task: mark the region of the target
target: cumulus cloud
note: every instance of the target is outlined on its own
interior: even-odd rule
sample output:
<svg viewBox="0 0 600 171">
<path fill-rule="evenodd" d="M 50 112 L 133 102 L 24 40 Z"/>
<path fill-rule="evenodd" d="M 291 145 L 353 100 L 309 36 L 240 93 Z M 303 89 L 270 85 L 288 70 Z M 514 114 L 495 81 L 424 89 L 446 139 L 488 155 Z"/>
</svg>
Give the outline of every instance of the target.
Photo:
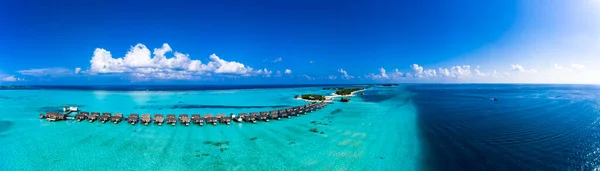
<svg viewBox="0 0 600 171">
<path fill-rule="evenodd" d="M 384 68 L 380 68 L 380 71 L 379 69 L 381 77 L 386 78 L 388 78 L 388 74 L 387 76 L 386 72 Z"/>
<path fill-rule="evenodd" d="M 334 75 L 330 75 L 329 74 L 328 79 L 333 80 L 334 80 L 338 77 Z"/>
<path fill-rule="evenodd" d="M 81 72 L 81 68 L 75 68 L 75 74 L 79 74 Z"/>
<path fill-rule="evenodd" d="M 426 69 L 426 70 L 421 66 L 420 66 L 417 64 L 413 64 L 411 65 L 411 69 L 413 72 L 414 73 L 410 74 L 404 76 L 420 78 L 434 77 L 438 74 L 437 73 L 435 69 Z"/>
<path fill-rule="evenodd" d="M 385 69 L 384 68 L 380 68 L 379 70 L 379 74 L 372 74 L 372 73 L 369 75 L 364 76 L 367 78 L 376 79 L 385 79 L 389 78 L 389 77 Z M 400 73 L 399 72 L 397 69 L 392 73 L 390 74 L 393 76 L 398 73 L 396 73 L 396 72 Z M 400 75 L 402 74 L 401 72 Z"/>
<path fill-rule="evenodd" d="M 338 72 L 340 72 L 342 74 L 342 78 L 345 79 L 350 79 L 354 77 L 349 75 L 348 75 L 346 71 L 342 69 L 339 69 Z"/>
<path fill-rule="evenodd" d="M 278 58 L 272 61 L 274 63 L 281 62 L 282 60 L 281 56 L 280 58 Z"/>
<path fill-rule="evenodd" d="M 165 43 L 162 47 L 153 49 L 152 54 L 146 46 L 142 44 L 138 44 L 130 48 L 123 58 L 114 58 L 110 52 L 104 49 L 100 48 L 95 49 L 92 59 L 90 61 L 90 74 L 104 74 L 127 73 L 134 77 L 141 78 L 172 79 L 188 79 L 215 74 L 235 75 L 246 76 L 261 74 L 268 76 L 273 72 L 263 69 L 256 70 L 239 62 L 233 61 L 227 61 L 214 54 L 210 54 L 208 63 L 204 63 L 199 60 L 194 60 L 190 58 L 189 54 L 185 54 L 178 52 L 174 52 L 172 57 L 167 57 L 166 54 L 173 51 L 171 47 Z M 155 55 L 152 58 L 151 54 Z"/>
<path fill-rule="evenodd" d="M 65 68 L 42 68 L 40 69 L 34 69 L 22 70 L 16 71 L 19 73 L 23 75 L 36 76 L 58 76 L 71 74 L 74 72 L 70 70 Z"/>
<path fill-rule="evenodd" d="M 403 79 L 407 80 L 420 79 L 456 79 L 454 80 L 463 79 L 476 79 L 490 76 L 491 75 L 495 76 L 499 76 L 498 72 L 494 71 L 494 73 L 486 73 L 480 70 L 479 65 L 474 68 L 469 65 L 459 65 L 448 68 L 428 69 L 421 66 L 417 64 L 413 64 L 409 66 L 410 72 L 403 73 L 398 69 L 393 70 L 392 72 L 388 72 L 383 68 L 379 68 L 379 74 L 374 74 L 366 75 L 365 78 L 378 79 L 387 79 L 396 80 Z"/>
<path fill-rule="evenodd" d="M 291 74 L 292 72 L 290 69 L 286 69 L 284 73 L 287 74 Z"/>
<path fill-rule="evenodd" d="M 511 68 L 513 71 L 524 72 L 534 72 L 534 73 L 538 71 L 534 69 L 527 70 L 527 68 L 526 70 L 524 66 L 517 64 L 513 64 L 512 63 Z"/>
<path fill-rule="evenodd" d="M 272 73 L 272 71 L 270 71 L 265 68 L 262 70 L 258 70 L 257 72 L 258 74 L 262 74 L 266 76 L 266 77 L 270 77 L 270 76 Z"/>
</svg>

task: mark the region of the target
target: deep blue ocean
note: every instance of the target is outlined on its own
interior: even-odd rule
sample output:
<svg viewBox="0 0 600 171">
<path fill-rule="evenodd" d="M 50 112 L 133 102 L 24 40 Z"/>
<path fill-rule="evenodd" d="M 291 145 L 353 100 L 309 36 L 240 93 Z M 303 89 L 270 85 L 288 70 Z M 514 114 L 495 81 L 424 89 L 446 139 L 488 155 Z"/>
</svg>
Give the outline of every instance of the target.
<svg viewBox="0 0 600 171">
<path fill-rule="evenodd" d="M 418 108 L 419 128 L 424 144 L 424 164 L 436 170 L 596 170 L 600 165 L 600 87 L 591 85 L 483 85 L 479 84 L 443 85 L 420 85 L 408 86 L 408 90 L 416 94 L 412 98 Z M 496 97 L 497 101 L 489 100 Z"/>
<path fill-rule="evenodd" d="M 161 148 L 160 161 L 184 158 L 186 162 L 167 165 L 161 164 L 157 156 L 145 155 L 146 160 L 155 161 L 165 170 L 182 167 L 194 168 L 206 165 L 227 169 L 244 167 L 244 162 L 223 165 L 222 161 L 243 160 L 250 157 L 257 161 L 245 169 L 260 170 L 271 166 L 277 168 L 311 168 L 315 170 L 526 170 L 597 170 L 600 166 L 600 86 L 592 85 L 440 84 L 401 84 L 393 87 L 375 87 L 365 91 L 365 95 L 352 97 L 352 103 L 335 102 L 324 111 L 290 120 L 250 125 L 241 124 L 234 127 L 208 127 L 188 128 L 181 126 L 172 128 L 151 126 L 106 125 L 82 123 L 49 123 L 32 118 L 43 109 L 53 109 L 61 104 L 76 103 L 91 110 L 167 112 L 264 110 L 302 104 L 290 98 L 295 94 L 310 93 L 330 94 L 322 87 L 352 87 L 365 85 L 297 85 L 159 86 L 32 86 L 24 90 L 12 90 L 0 91 L 0 141 L 8 144 L 5 149 L 0 149 L 0 159 L 11 160 L 6 163 L 0 162 L 0 168 L 10 169 L 44 160 L 57 152 L 44 147 L 31 145 L 46 142 L 69 142 L 62 148 L 82 150 L 101 147 L 107 154 L 113 151 L 124 160 L 137 159 L 139 151 L 125 148 L 131 144 L 159 144 Z M 176 145 L 170 139 L 188 142 L 192 147 L 199 142 L 214 141 L 227 141 L 231 152 L 216 152 L 210 154 L 210 159 L 203 159 L 201 164 L 186 160 L 202 157 Z M 297 160 L 296 163 L 270 165 L 271 160 L 264 159 L 275 157 L 280 160 Z M 305 130 L 315 126 L 327 133 L 318 136 Z M 83 129 L 91 130 L 89 134 L 75 135 L 60 134 Z M 82 154 L 69 151 L 60 157 L 74 157 Z M 177 154 L 165 155 L 165 149 L 182 150 Z M 101 133 L 106 134 L 103 139 L 95 140 L 91 138 Z M 123 141 L 125 145 L 112 144 L 106 145 L 110 141 Z M 57 93 L 70 97 L 57 98 L 49 97 Z M 92 167 L 107 167 L 94 163 L 83 163 Z M 264 95 L 264 99 L 252 100 L 257 94 Z M 202 147 L 195 151 L 214 150 L 210 147 Z M 284 145 L 288 149 L 284 151 L 273 150 Z M 201 132 L 205 137 L 189 138 Z M 326 120 L 330 124 L 315 125 Z M 258 137 L 259 141 L 248 141 L 253 137 Z M 49 139 L 64 136 L 63 140 Z M 247 143 L 262 144 L 255 147 Z M 251 138 L 235 136 L 244 134 Z M 88 142 L 82 146 L 76 142 Z M 9 111 L 23 111 L 13 114 Z M 77 165 L 62 167 L 68 169 Z M 96 158 L 102 158 L 101 152 Z M 246 153 L 251 146 L 251 153 Z"/>
</svg>

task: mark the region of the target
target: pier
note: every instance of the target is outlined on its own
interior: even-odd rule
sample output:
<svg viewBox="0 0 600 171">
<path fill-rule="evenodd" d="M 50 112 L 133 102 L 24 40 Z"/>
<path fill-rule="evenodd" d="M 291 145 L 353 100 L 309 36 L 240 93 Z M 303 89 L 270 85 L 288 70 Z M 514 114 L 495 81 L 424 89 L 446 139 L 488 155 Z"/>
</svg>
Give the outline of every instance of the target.
<svg viewBox="0 0 600 171">
<path fill-rule="evenodd" d="M 118 124 L 122 121 L 125 121 L 129 124 L 134 125 L 139 122 L 147 126 L 153 123 L 161 127 L 166 119 L 166 123 L 175 126 L 177 122 L 181 123 L 183 125 L 188 126 L 192 123 L 201 126 L 208 124 L 216 125 L 221 124 L 230 125 L 232 120 L 239 123 L 249 122 L 255 124 L 259 121 L 269 122 L 269 120 L 280 120 L 285 117 L 289 119 L 293 116 L 298 116 L 310 113 L 326 107 L 329 103 L 322 102 L 318 103 L 312 103 L 283 109 L 267 111 L 254 112 L 234 114 L 232 113 L 228 116 L 222 112 L 215 115 L 211 114 L 191 114 L 191 119 L 188 114 L 180 114 L 176 119 L 176 114 L 167 114 L 165 119 L 163 114 L 154 114 L 153 118 L 151 114 L 142 114 L 141 120 L 138 114 L 129 114 L 127 119 L 122 113 L 116 113 L 113 115 L 109 112 L 102 112 L 102 116 L 99 112 L 91 112 L 79 111 L 79 107 L 63 107 L 63 113 L 55 112 L 47 112 L 39 115 L 40 119 L 45 119 L 50 122 L 75 119 L 79 122 L 87 120 L 91 123 L 97 120 L 104 124 L 109 121 Z M 73 112 L 79 112 L 72 118 L 67 116 Z"/>
</svg>

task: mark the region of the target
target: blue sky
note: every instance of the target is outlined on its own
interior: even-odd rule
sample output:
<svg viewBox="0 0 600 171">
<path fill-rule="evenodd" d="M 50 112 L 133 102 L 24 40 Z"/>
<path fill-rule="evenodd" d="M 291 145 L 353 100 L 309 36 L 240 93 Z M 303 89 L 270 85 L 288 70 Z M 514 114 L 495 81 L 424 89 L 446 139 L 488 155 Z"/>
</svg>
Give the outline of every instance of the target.
<svg viewBox="0 0 600 171">
<path fill-rule="evenodd" d="M 0 44 L 0 84 L 170 84 L 174 83 L 187 84 L 346 83 L 432 82 L 581 83 L 600 83 L 600 23 L 600 1 L 592 0 L 562 1 L 558 0 L 488 1 L 467 0 L 451 1 L 312 1 L 126 1 L 26 1 L 6 0 L 0 7 Z"/>
</svg>

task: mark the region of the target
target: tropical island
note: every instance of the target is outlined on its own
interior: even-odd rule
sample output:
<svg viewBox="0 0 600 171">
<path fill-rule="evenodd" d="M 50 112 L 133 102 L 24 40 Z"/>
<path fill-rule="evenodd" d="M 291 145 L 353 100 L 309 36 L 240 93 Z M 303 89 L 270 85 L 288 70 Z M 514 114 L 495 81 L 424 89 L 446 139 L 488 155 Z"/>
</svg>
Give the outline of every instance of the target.
<svg viewBox="0 0 600 171">
<path fill-rule="evenodd" d="M 326 100 L 326 97 L 322 95 L 314 94 L 304 94 L 299 97 L 302 99 L 307 100 L 318 101 L 322 101 Z"/>
<path fill-rule="evenodd" d="M 348 89 L 342 89 L 335 92 L 335 95 L 340 95 L 344 96 L 348 95 L 352 95 L 352 93 L 359 91 L 364 90 L 364 88 L 352 88 Z"/>
</svg>

